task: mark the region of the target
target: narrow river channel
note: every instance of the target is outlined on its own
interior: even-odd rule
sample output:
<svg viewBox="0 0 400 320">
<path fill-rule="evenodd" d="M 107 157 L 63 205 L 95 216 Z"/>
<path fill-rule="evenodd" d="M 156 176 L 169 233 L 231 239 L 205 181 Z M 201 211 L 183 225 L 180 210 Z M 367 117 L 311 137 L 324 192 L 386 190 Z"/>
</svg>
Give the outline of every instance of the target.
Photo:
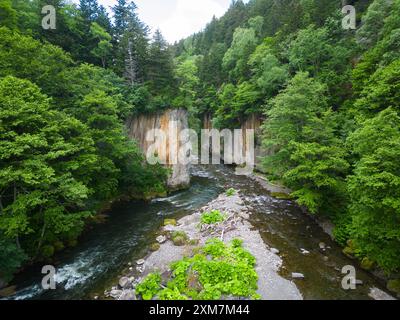
<svg viewBox="0 0 400 320">
<path fill-rule="evenodd" d="M 118 277 L 129 263 L 145 256 L 165 218 L 179 218 L 192 213 L 214 199 L 225 190 L 232 187 L 239 190 L 253 210 L 252 223 L 257 228 L 268 245 L 279 250 L 284 262 L 281 274 L 289 279 L 292 272 L 303 273 L 306 279 L 294 281 L 305 299 L 369 299 L 368 294 L 371 287 L 383 289 L 380 283 L 369 274 L 361 270 L 357 270 L 357 278 L 364 283 L 355 290 L 345 291 L 341 286 L 342 276 L 341 271 L 343 266 L 355 264 L 343 255 L 340 247 L 335 244 L 311 218 L 304 214 L 294 202 L 274 199 L 256 182 L 247 177 L 236 176 L 231 168 L 223 166 L 194 167 L 191 189 L 176 193 L 167 198 L 154 200 L 149 203 L 135 201 L 116 205 L 109 213 L 107 222 L 88 231 L 82 236 L 77 247 L 68 249 L 57 256 L 57 290 L 44 291 L 41 287 L 41 266 L 31 267 L 17 277 L 12 284 L 17 286 L 17 293 L 10 299 L 91 299 L 118 282 Z M 319 245 L 323 241 L 329 249 L 321 253 Z M 300 249 L 308 250 L 310 254 L 304 255 Z"/>
</svg>

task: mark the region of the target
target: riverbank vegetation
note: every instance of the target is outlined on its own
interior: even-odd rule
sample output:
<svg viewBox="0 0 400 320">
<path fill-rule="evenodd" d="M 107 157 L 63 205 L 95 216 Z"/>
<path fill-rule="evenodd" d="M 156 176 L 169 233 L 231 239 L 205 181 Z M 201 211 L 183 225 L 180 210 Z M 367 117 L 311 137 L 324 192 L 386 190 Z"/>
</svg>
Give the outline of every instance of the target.
<svg viewBox="0 0 400 320">
<path fill-rule="evenodd" d="M 205 246 L 197 249 L 197 253 L 192 257 L 188 257 L 176 262 L 171 265 L 171 273 L 165 280 L 159 273 L 150 273 L 136 288 L 136 293 L 144 300 L 158 299 L 163 300 L 219 300 L 224 297 L 258 298 L 257 292 L 257 286 L 258 276 L 255 270 L 255 258 L 247 251 L 242 246 L 242 242 L 236 239 L 227 245 L 223 242 L 217 239 L 210 239 Z"/>
<path fill-rule="evenodd" d="M 44 1 L 0 0 L 0 7 L 0 193 L 0 279 L 9 281 L 13 273 L 26 263 L 49 259 L 58 251 L 75 244 L 87 221 L 106 204 L 122 195 L 140 197 L 165 193 L 166 170 L 158 166 L 148 166 L 137 145 L 127 137 L 124 126 L 126 117 L 152 104 L 160 104 L 164 97 L 152 95 L 152 90 L 162 87 L 168 91 L 163 73 L 155 69 L 169 62 L 165 43 L 159 33 L 152 42 L 147 38 L 148 30 L 137 18 L 135 8 L 125 1 L 119 1 L 114 8 L 115 19 L 112 23 L 106 11 L 94 1 L 80 1 L 80 7 L 61 0 Z M 57 26 L 55 30 L 43 30 L 41 23 L 43 16 L 40 11 L 44 5 L 52 5 L 56 8 Z M 134 46 L 135 51 L 128 57 L 128 46 Z M 143 98 L 151 96 L 154 102 L 142 102 Z M 131 43 L 132 38 L 141 43 L 141 47 Z"/>
<path fill-rule="evenodd" d="M 319 0 L 292 1 L 254 0 L 245 5 L 242 1 L 234 1 L 226 14 L 222 18 L 212 20 L 203 31 L 175 44 L 178 65 L 193 73 L 180 80 L 192 94 L 185 95 L 187 104 L 199 118 L 206 116 L 213 119 L 213 125 L 218 128 L 237 128 L 253 115 L 262 119 L 262 136 L 259 140 L 268 155 L 263 158 L 263 170 L 272 181 L 279 181 L 291 189 L 297 202 L 314 214 L 327 217 L 336 224 L 335 237 L 343 246 L 352 245 L 346 249 L 359 258 L 371 260 L 389 273 L 400 270 L 400 170 L 399 163 L 400 142 L 399 101 L 400 57 L 400 0 L 346 1 L 355 7 L 357 12 L 357 30 L 342 29 L 342 1 Z"/>
</svg>

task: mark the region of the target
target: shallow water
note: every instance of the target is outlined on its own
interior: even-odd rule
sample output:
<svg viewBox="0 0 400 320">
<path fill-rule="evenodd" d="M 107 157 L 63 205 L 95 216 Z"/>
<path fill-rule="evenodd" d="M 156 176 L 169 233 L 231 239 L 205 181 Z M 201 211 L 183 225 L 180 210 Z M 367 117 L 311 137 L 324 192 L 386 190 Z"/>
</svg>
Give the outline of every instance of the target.
<svg viewBox="0 0 400 320">
<path fill-rule="evenodd" d="M 57 256 L 57 289 L 48 291 L 41 290 L 41 266 L 35 266 L 30 268 L 16 278 L 13 284 L 17 286 L 17 294 L 11 299 L 90 299 L 97 295 L 101 296 L 104 291 L 117 283 L 119 276 L 129 263 L 145 256 L 163 222 L 166 217 L 178 218 L 194 212 L 215 198 L 226 189 L 232 187 L 240 190 L 246 201 L 253 209 L 252 222 L 268 245 L 278 249 L 284 261 L 281 274 L 289 279 L 292 272 L 304 273 L 306 279 L 295 281 L 305 299 L 368 299 L 369 288 L 374 286 L 382 289 L 381 285 L 375 278 L 361 270 L 357 270 L 357 278 L 363 281 L 364 285 L 360 286 L 355 290 L 346 291 L 341 288 L 342 275 L 341 270 L 343 266 L 355 264 L 341 253 L 341 248 L 334 243 L 311 218 L 303 214 L 299 207 L 292 202 L 274 199 L 256 182 L 247 177 L 236 176 L 231 168 L 220 166 L 194 167 L 191 189 L 176 193 L 165 199 L 156 199 L 150 203 L 132 202 L 118 204 L 111 210 L 107 223 L 97 226 L 83 235 L 77 247 L 65 251 Z M 318 246 L 323 241 L 330 249 L 323 253 Z M 305 249 L 311 253 L 303 256 L 300 249 Z"/>
</svg>

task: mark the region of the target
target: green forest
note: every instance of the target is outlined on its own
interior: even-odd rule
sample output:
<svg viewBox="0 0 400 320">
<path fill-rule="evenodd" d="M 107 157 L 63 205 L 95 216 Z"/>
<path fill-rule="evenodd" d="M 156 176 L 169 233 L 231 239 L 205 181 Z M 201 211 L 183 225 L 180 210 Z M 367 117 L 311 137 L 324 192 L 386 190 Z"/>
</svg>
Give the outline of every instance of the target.
<svg viewBox="0 0 400 320">
<path fill-rule="evenodd" d="M 142 198 L 166 193 L 167 170 L 160 166 L 148 166 L 137 144 L 128 138 L 124 125 L 128 116 L 155 113 L 171 108 L 187 108 L 191 127 L 200 130 L 204 116 L 212 117 L 215 129 L 237 128 L 253 114 L 262 119 L 262 135 L 257 138 L 269 155 L 262 158 L 263 170 L 269 180 L 290 188 L 294 199 L 312 214 L 327 218 L 335 224 L 334 236 L 349 255 L 356 256 L 364 265 L 375 264 L 389 274 L 400 270 L 400 0 L 365 0 L 343 1 L 321 0 L 251 0 L 245 4 L 240 0 L 234 0 L 225 15 L 214 19 L 200 32 L 173 44 L 167 43 L 160 30 L 153 32 L 139 19 L 135 2 L 118 0 L 112 8 L 112 15 L 95 0 L 81 0 L 76 4 L 63 0 L 0 0 L 0 279 L 10 280 L 15 272 L 27 264 L 48 259 L 66 247 L 74 246 L 85 227 L 103 207 L 122 196 Z M 42 8 L 51 4 L 57 9 L 57 29 L 48 31 L 42 28 Z M 343 3 L 356 6 L 357 14 L 357 30 L 343 30 Z"/>
</svg>

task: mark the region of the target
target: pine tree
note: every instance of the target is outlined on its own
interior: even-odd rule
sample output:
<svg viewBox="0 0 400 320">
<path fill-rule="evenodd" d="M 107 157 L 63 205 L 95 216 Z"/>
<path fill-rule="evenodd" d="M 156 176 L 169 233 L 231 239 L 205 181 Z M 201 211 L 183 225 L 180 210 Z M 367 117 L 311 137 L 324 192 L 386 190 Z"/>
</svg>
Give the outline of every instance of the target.
<svg viewBox="0 0 400 320">
<path fill-rule="evenodd" d="M 153 40 L 150 46 L 149 55 L 149 62 L 147 78 L 151 88 L 154 93 L 163 93 L 167 92 L 174 87 L 174 74 L 172 56 L 167 42 L 164 38 L 160 30 L 156 30 L 153 37 Z"/>
<path fill-rule="evenodd" d="M 149 28 L 138 18 L 137 11 L 137 7 L 134 2 L 127 3 L 125 0 L 119 0 L 116 6 L 113 7 L 114 17 L 114 40 L 116 49 L 115 70 L 119 75 L 123 75 L 131 85 L 142 82 L 145 75 L 145 70 L 147 63 L 148 37 Z"/>
</svg>

